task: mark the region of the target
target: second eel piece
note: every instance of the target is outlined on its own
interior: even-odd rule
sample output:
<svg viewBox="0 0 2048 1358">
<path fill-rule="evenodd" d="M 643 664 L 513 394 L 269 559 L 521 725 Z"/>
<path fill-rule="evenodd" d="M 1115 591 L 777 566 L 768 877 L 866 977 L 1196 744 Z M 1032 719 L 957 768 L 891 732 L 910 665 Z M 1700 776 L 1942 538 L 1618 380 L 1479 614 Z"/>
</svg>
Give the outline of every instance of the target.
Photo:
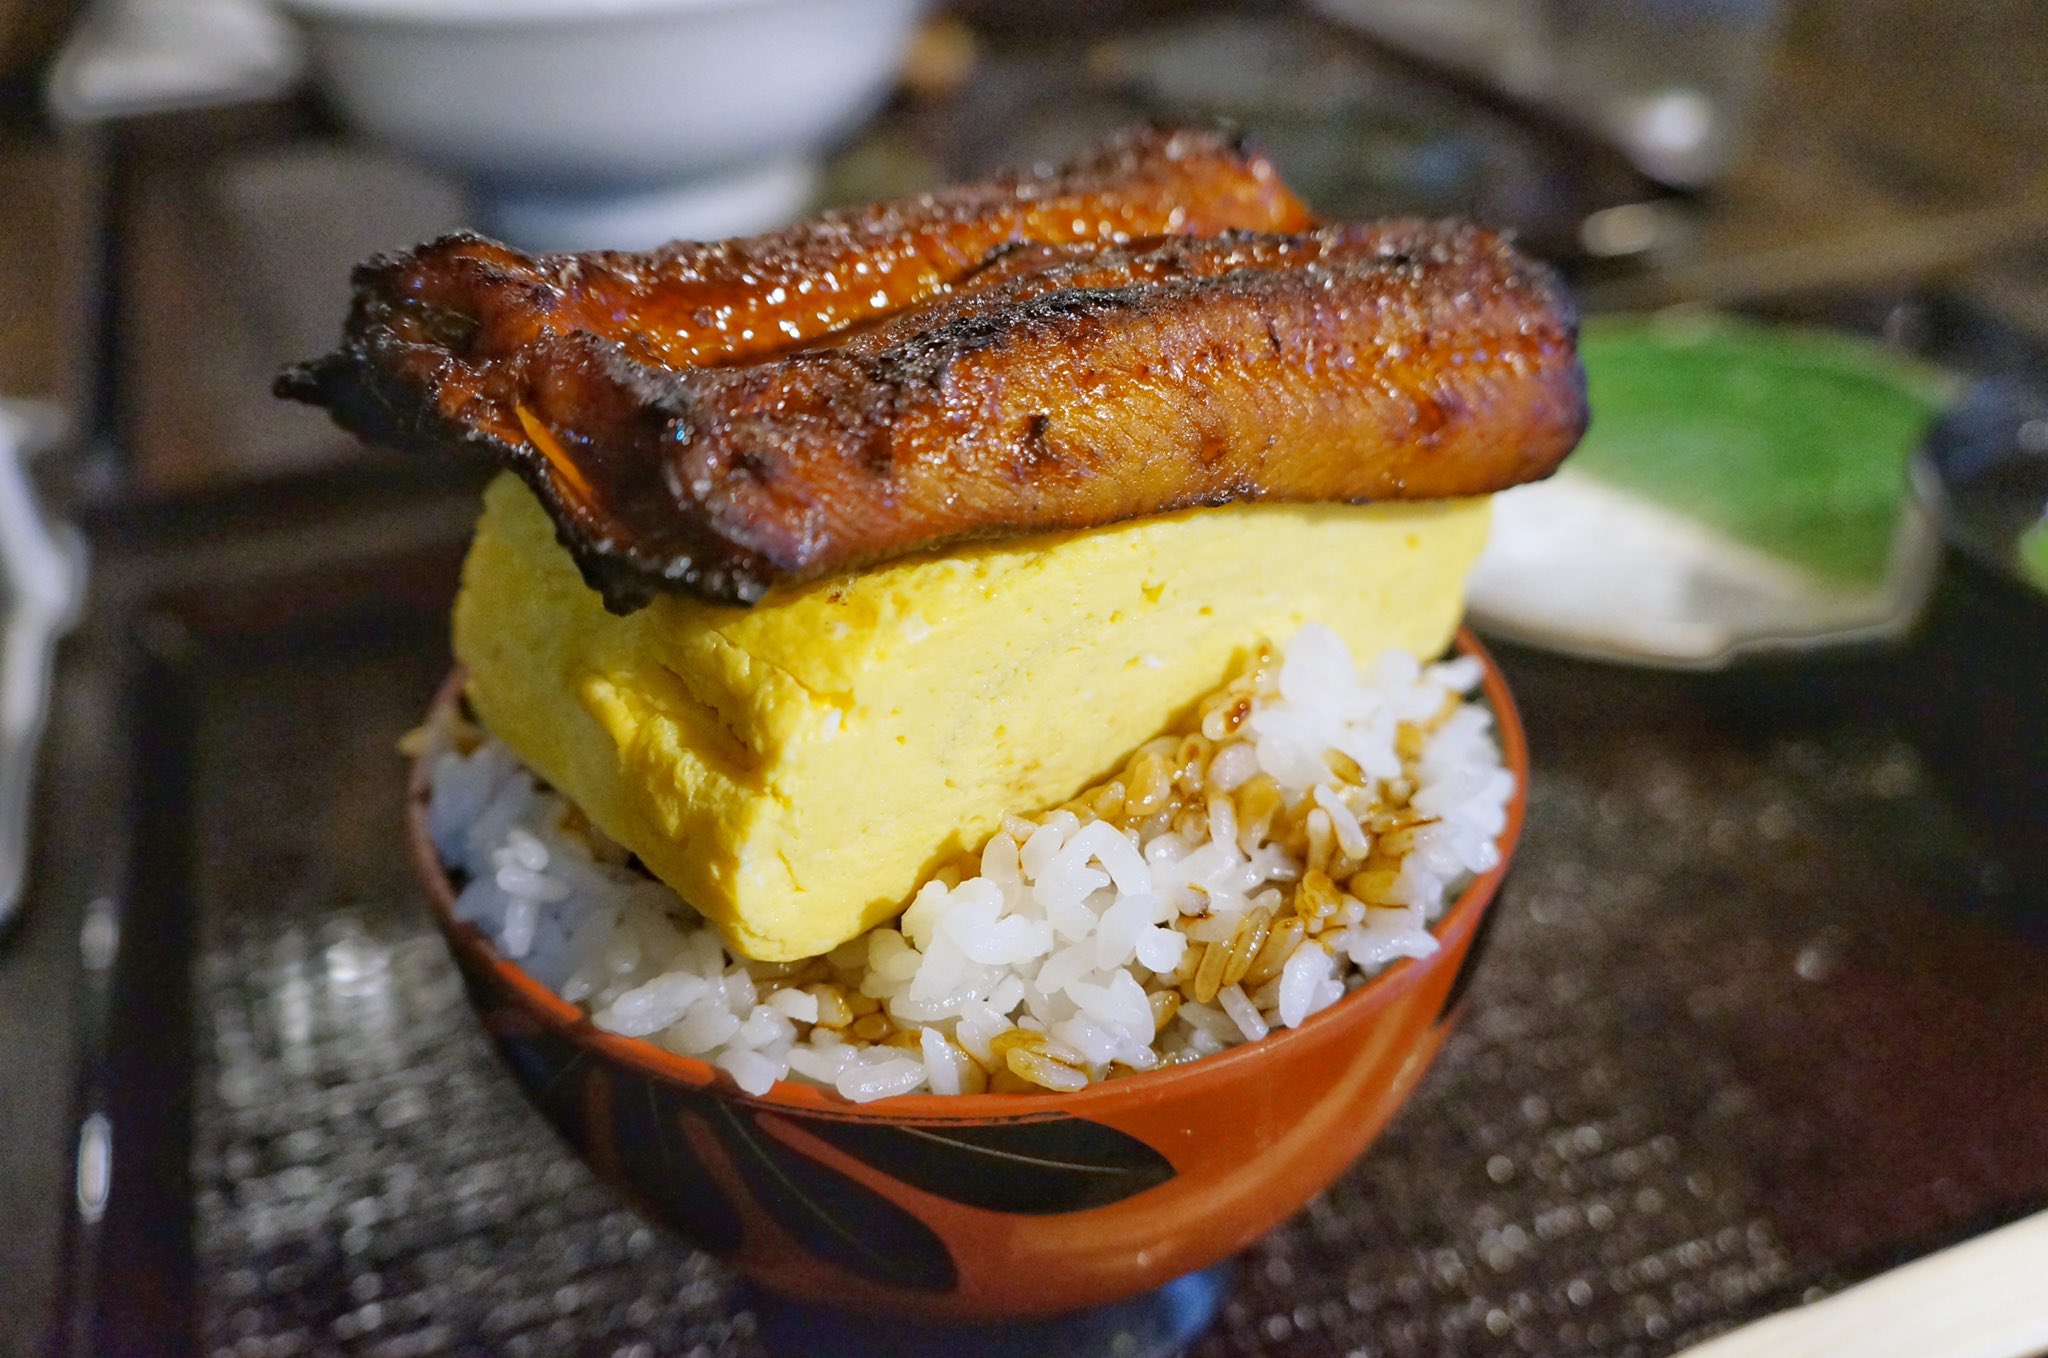
<svg viewBox="0 0 2048 1358">
<path fill-rule="evenodd" d="M 1476 495 L 1548 473 L 1585 424 L 1583 380 L 1573 356 L 1575 317 L 1550 275 L 1480 228 L 1410 222 L 1317 228 L 1261 158 L 1219 134 L 1146 130 L 1058 170 L 845 213 L 747 241 L 669 247 L 652 255 L 526 256 L 466 237 L 366 267 L 341 350 L 281 378 L 282 393 L 328 406 L 347 428 L 413 448 L 485 447 L 539 494 L 586 579 L 618 613 L 674 590 L 725 603 L 752 603 L 772 588 L 956 541 L 1089 526 L 1201 504 L 1253 499 L 1358 501 Z"/>
</svg>

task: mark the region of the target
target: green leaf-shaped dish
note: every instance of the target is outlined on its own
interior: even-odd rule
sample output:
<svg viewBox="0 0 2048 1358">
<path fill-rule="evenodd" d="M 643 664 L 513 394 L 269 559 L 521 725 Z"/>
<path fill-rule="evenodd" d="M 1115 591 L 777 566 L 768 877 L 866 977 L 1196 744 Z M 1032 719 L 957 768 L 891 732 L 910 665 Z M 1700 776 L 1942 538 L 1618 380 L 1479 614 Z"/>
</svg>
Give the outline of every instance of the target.
<svg viewBox="0 0 2048 1358">
<path fill-rule="evenodd" d="M 1498 496 L 1494 538 L 1471 581 L 1474 624 L 1497 635 L 1569 653 L 1655 666 L 1711 668 L 1763 651 L 1800 651 L 1898 638 L 1908 630 L 1925 598 L 1938 555 L 1934 535 L 1912 504 L 1907 465 L 1959 385 L 1942 371 L 1864 339 L 1681 309 L 1649 317 L 1594 317 L 1581 336 L 1593 418 L 1588 436 L 1555 478 Z"/>
<path fill-rule="evenodd" d="M 1828 332 L 1777 327 L 1714 314 L 1673 313 L 1655 317 L 1596 317 L 1585 326 L 1581 346 L 1595 421 L 1570 463 L 1574 470 L 1673 509 L 1750 546 L 1833 581 L 1870 586 L 1884 581 L 1899 515 L 1908 493 L 1906 466 L 1931 421 L 1954 394 L 1955 382 L 1941 371 L 1865 340 Z"/>
</svg>

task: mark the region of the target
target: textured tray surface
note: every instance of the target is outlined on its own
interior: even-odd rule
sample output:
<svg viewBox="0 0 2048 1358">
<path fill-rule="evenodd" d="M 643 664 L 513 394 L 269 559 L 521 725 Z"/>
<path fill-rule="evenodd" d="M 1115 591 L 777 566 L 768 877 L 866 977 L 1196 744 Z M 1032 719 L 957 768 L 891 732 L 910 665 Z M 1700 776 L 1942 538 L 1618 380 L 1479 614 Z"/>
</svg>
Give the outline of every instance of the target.
<svg viewBox="0 0 2048 1358">
<path fill-rule="evenodd" d="M 1673 684 L 1525 659 L 1509 666 L 1532 726 L 1539 772 L 1521 862 L 1460 1030 L 1390 1133 L 1345 1180 L 1243 1259 L 1235 1292 L 1200 1355 L 1502 1352 L 1660 1354 L 1806 1282 L 1826 1288 L 2008 1204 L 2048 1193 L 2048 1083 L 2025 1038 L 2048 1023 L 2048 951 L 1970 913 L 1980 870 L 1903 742 L 1853 722 L 1773 735 Z M 203 1353 L 760 1353 L 755 1314 L 728 1272 L 628 1215 L 554 1139 L 496 1067 L 408 876 L 399 843 L 397 738 L 431 690 L 441 661 L 427 647 L 224 656 L 201 669 L 195 1186 Z"/>
</svg>

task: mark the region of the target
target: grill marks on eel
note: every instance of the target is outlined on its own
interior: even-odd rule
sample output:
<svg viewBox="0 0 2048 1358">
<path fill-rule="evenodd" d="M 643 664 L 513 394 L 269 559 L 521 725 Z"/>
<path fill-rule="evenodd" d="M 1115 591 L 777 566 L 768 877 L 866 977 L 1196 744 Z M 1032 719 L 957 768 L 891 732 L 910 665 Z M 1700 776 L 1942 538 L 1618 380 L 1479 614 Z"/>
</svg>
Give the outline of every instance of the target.
<svg viewBox="0 0 2048 1358">
<path fill-rule="evenodd" d="M 986 182 L 842 212 L 753 238 L 713 243 L 679 242 L 644 255 L 610 252 L 532 257 L 474 235 L 452 235 L 399 257 L 375 259 L 356 272 L 354 303 L 339 351 L 284 373 L 278 394 L 327 406 L 340 424 L 366 437 L 427 453 L 479 448 L 520 473 L 548 505 L 578 562 L 615 607 L 651 588 L 691 588 L 699 573 L 682 561 L 654 564 L 636 547 L 616 502 L 642 498 L 641 440 L 616 448 L 578 444 L 578 426 L 618 428 L 634 422 L 628 403 L 650 373 L 758 359 L 882 316 L 945 291 L 1000 247 L 1020 241 L 1116 240 L 1169 233 L 1210 234 L 1228 229 L 1299 230 L 1312 220 L 1266 160 L 1230 135 L 1201 128 L 1149 127 L 1118 137 L 1056 169 L 1000 175 Z M 541 426 L 525 397 L 538 391 L 553 407 L 590 402 L 582 418 L 559 430 Z"/>
<path fill-rule="evenodd" d="M 1263 160 L 1222 134 L 1205 130 L 1150 128 L 1121 138 L 1052 173 L 1001 176 L 989 182 L 838 213 L 756 237 L 720 242 L 677 242 L 645 255 L 604 252 L 531 258 L 485 239 L 455 235 L 368 271 L 357 283 L 395 340 L 471 361 L 499 359 L 517 353 L 545 332 L 586 331 L 616 343 L 634 360 L 671 368 L 730 362 L 777 351 L 937 294 L 1005 243 L 1119 240 L 1170 233 L 1209 234 L 1228 229 L 1296 230 L 1309 224 L 1309 215 Z"/>
<path fill-rule="evenodd" d="M 664 590 L 744 604 L 773 587 L 960 540 L 1103 524 L 1134 516 L 1241 499 L 1354 501 L 1481 494 L 1547 473 L 1575 443 L 1586 419 L 1572 314 L 1550 276 L 1480 229 L 1405 221 L 1283 234 L 1218 230 L 1243 225 L 1298 231 L 1306 215 L 1260 162 L 1210 134 L 1148 133 L 1044 179 L 1000 181 L 719 246 L 677 245 L 651 256 L 526 257 L 476 239 L 445 241 L 363 272 L 344 350 L 281 379 L 284 393 L 328 405 L 349 428 L 423 449 L 479 444 L 521 473 L 552 511 L 564 543 L 614 611 L 630 611 Z M 844 287 L 848 265 L 866 263 L 865 279 L 888 278 L 864 299 Z M 1124 187 L 1073 186 L 1112 171 Z"/>
<path fill-rule="evenodd" d="M 648 378 L 637 411 L 662 411 L 665 434 L 645 451 L 672 496 L 633 525 L 655 559 L 715 563 L 729 597 L 951 541 L 1104 524 L 1135 516 L 1231 500 L 1344 501 L 1435 498 L 1485 493 L 1547 473 L 1577 441 L 1586 417 L 1571 317 L 1550 277 L 1477 228 L 1397 223 L 1325 229 L 1297 237 L 1248 236 L 1019 251 L 939 299 L 831 341 L 766 362 Z M 618 447 L 632 428 L 583 428 L 587 443 Z M 542 410 L 549 421 L 575 420 L 579 407 Z"/>
</svg>

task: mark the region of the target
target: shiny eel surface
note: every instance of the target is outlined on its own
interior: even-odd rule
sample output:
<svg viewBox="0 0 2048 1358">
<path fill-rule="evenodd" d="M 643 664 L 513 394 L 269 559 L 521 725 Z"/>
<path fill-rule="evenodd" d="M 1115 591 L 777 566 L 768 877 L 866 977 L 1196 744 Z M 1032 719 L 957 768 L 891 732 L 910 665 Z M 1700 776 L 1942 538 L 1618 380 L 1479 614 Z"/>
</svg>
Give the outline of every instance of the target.
<svg viewBox="0 0 2048 1358">
<path fill-rule="evenodd" d="M 330 406 L 339 422 L 364 436 L 413 446 L 482 441 L 513 457 L 528 441 L 499 380 L 502 366 L 547 336 L 573 332 L 595 336 L 635 363 L 674 369 L 748 360 L 789 348 L 939 294 L 998 248 L 1019 241 L 1070 242 L 1243 229 L 1298 231 L 1312 220 L 1264 158 L 1228 134 L 1205 128 L 1145 127 L 1118 137 L 1061 166 L 839 212 L 763 235 L 720 242 L 677 242 L 645 254 L 610 252 L 531 256 L 478 236 L 458 233 L 356 270 L 354 303 L 339 351 L 290 371 L 279 381 L 279 393 Z"/>
<path fill-rule="evenodd" d="M 285 379 L 367 432 L 425 445 L 483 441 L 538 490 L 586 577 L 619 612 L 676 589 L 725 603 L 751 603 L 779 582 L 803 580 L 956 541 L 1104 524 L 1128 517 L 1232 500 L 1358 501 L 1481 494 L 1547 473 L 1575 443 L 1586 418 L 1572 312 L 1550 275 L 1477 227 L 1399 222 L 1278 234 L 1010 245 L 904 307 L 882 307 L 769 352 L 720 352 L 716 366 L 675 365 L 595 328 L 541 326 L 484 365 L 473 407 L 508 413 L 517 430 L 479 436 L 476 419 L 418 417 L 383 429 L 333 396 L 334 358 Z M 340 370 L 356 391 L 377 391 L 360 358 Z"/>
</svg>

